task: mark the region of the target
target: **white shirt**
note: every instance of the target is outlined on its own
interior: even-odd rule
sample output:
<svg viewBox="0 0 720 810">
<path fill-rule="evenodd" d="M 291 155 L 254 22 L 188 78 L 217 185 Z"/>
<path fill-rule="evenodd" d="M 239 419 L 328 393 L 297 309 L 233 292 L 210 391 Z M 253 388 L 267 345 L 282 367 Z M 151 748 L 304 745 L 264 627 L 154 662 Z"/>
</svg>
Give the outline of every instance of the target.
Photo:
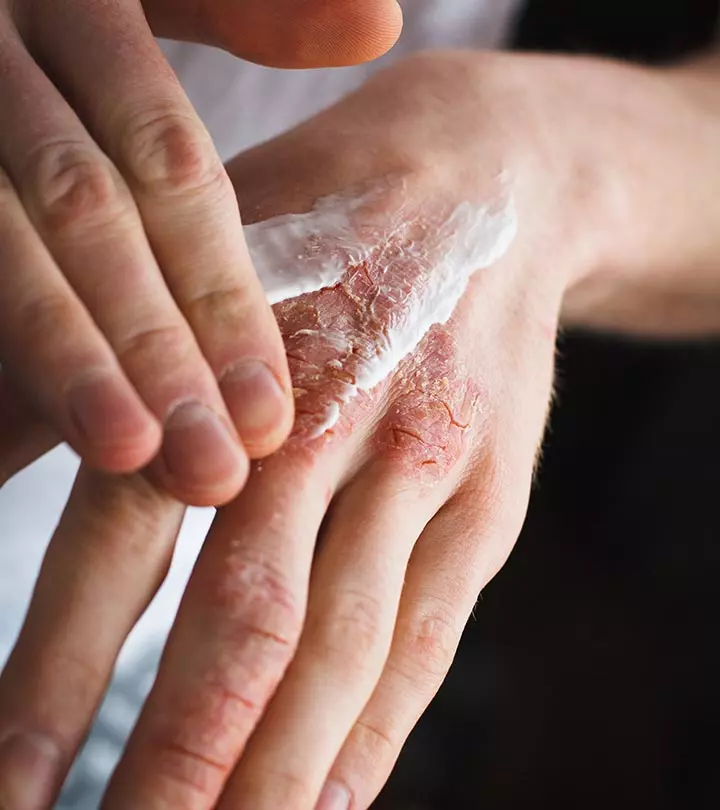
<svg viewBox="0 0 720 810">
<path fill-rule="evenodd" d="M 492 48 L 505 40 L 520 0 L 400 0 L 406 17 L 400 42 L 385 57 L 368 64 L 341 69 L 286 71 L 265 68 L 243 62 L 221 51 L 183 43 L 163 43 L 163 48 L 180 79 L 188 96 L 208 128 L 222 157 L 226 159 L 248 147 L 277 135 L 335 102 L 363 83 L 373 72 L 411 52 L 429 48 Z"/>
<path fill-rule="evenodd" d="M 410 52 L 420 49 L 458 47 L 487 48 L 497 46 L 506 36 L 520 0 L 404 0 L 405 31 L 394 51 L 372 64 L 340 69 L 288 72 L 251 65 L 218 50 L 191 44 L 167 42 L 161 44 L 190 98 L 208 128 L 222 157 L 227 159 L 247 147 L 277 135 L 358 87 L 372 72 Z M 113 766 L 142 699 L 152 681 L 156 661 L 196 555 L 212 518 L 212 510 L 190 510 L 182 531 L 173 568 L 166 584 L 126 644 L 112 689 L 86 753 L 73 773 L 60 806 L 81 810 L 96 806 L 101 787 Z M 0 667 L 4 661 L 20 626 L 46 545 L 68 496 L 77 463 L 69 450 L 60 447 L 0 489 Z"/>
</svg>

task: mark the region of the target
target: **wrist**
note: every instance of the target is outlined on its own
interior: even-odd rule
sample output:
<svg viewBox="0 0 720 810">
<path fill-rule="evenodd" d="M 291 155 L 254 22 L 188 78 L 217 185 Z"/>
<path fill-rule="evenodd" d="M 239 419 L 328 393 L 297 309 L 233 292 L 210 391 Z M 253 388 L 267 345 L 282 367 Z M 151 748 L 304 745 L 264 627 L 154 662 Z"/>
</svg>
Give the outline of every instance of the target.
<svg viewBox="0 0 720 810">
<path fill-rule="evenodd" d="M 667 68 L 664 72 L 668 81 L 676 85 L 681 93 L 694 102 L 708 114 L 720 116 L 720 48 L 718 50 L 701 54 Z"/>
<path fill-rule="evenodd" d="M 717 332 L 720 328 L 720 117 L 718 60 L 712 59 L 698 68 L 688 65 L 662 69 L 650 69 L 610 62 L 595 62 L 595 74 L 584 97 L 578 92 L 576 110 L 587 121 L 581 138 L 569 146 L 571 152 L 585 154 L 579 165 L 590 161 L 603 169 L 594 175 L 599 184 L 593 196 L 595 216 L 592 226 L 597 229 L 596 251 L 587 264 L 570 279 L 563 304 L 562 318 L 565 324 L 663 336 Z"/>
</svg>

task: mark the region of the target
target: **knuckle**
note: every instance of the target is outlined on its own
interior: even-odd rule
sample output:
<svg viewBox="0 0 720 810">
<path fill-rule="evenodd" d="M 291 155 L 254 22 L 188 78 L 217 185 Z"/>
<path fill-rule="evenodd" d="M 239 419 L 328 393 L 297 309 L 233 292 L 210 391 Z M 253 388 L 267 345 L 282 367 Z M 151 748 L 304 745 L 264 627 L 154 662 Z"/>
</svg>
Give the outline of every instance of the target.
<svg viewBox="0 0 720 810">
<path fill-rule="evenodd" d="M 477 527 L 477 533 L 488 536 L 501 530 L 508 531 L 516 538 L 522 527 L 527 506 L 529 492 L 525 488 L 512 485 L 515 480 L 514 469 L 504 452 L 498 448 L 496 437 L 488 435 L 483 446 L 476 452 L 473 468 L 468 478 L 470 484 L 467 497 L 459 497 L 452 511 L 463 516 L 467 524 Z M 508 524 L 508 517 L 513 518 Z"/>
<path fill-rule="evenodd" d="M 132 178 L 143 187 L 151 191 L 163 193 L 185 193 L 227 187 L 225 171 L 209 136 L 200 123 L 179 113 L 166 111 L 141 114 L 133 119 L 127 128 L 121 147 L 123 158 Z"/>
<path fill-rule="evenodd" d="M 127 214 L 127 208 L 121 188 L 121 182 L 110 164 L 85 146 L 71 143 L 55 143 L 43 147 L 29 160 L 28 173 L 31 183 L 29 192 L 31 196 L 30 205 L 41 229 L 54 233 L 71 235 L 115 222 Z"/>
<path fill-rule="evenodd" d="M 78 537 L 85 536 L 93 542 L 95 537 L 102 536 L 106 539 L 105 548 L 109 554 L 117 555 L 119 566 L 136 565 L 141 558 L 147 562 L 165 548 L 171 552 L 174 531 L 181 517 L 181 508 L 141 475 L 125 476 L 121 477 L 83 469 L 80 474 L 78 492 L 82 494 L 84 509 L 79 510 L 90 531 L 78 533 Z"/>
<path fill-rule="evenodd" d="M 368 759 L 375 763 L 383 763 L 394 760 L 401 746 L 401 740 L 395 738 L 393 730 L 389 727 L 389 723 L 385 719 L 383 727 L 360 716 L 356 723 L 355 733 L 359 738 L 359 743 Z"/>
<path fill-rule="evenodd" d="M 272 796 L 275 806 L 285 808 L 313 807 L 316 800 L 316 793 L 312 786 L 307 778 L 286 770 L 280 770 L 263 774 L 263 784 L 272 786 Z"/>
<path fill-rule="evenodd" d="M 453 397 L 429 395 L 423 391 L 412 391 L 394 401 L 384 420 L 377 436 L 383 460 L 415 477 L 419 471 L 439 481 L 452 472 L 463 457 L 468 447 L 468 432 L 471 426 L 472 417 L 460 394 Z"/>
<path fill-rule="evenodd" d="M 417 608 L 403 631 L 401 653 L 401 664 L 403 668 L 420 687 L 434 689 L 440 685 L 446 676 L 453 662 L 462 631 L 455 612 L 450 605 L 439 599 L 434 599 Z"/>
<path fill-rule="evenodd" d="M 58 292 L 52 292 L 37 295 L 20 304 L 17 311 L 18 322 L 24 324 L 23 344 L 27 353 L 31 355 L 44 351 L 49 347 L 57 347 L 59 340 L 66 344 L 77 332 L 78 321 L 76 303 L 70 298 Z"/>
<path fill-rule="evenodd" d="M 217 794 L 217 785 L 225 781 L 231 769 L 231 765 L 212 756 L 201 747 L 189 745 L 183 740 L 158 736 L 153 740 L 152 753 L 158 772 L 163 778 L 161 782 L 162 788 L 158 799 L 171 798 L 162 794 L 163 789 L 172 795 L 172 805 L 179 810 L 189 810 L 200 805 L 204 806 L 212 804 Z"/>
<path fill-rule="evenodd" d="M 82 698 L 87 700 L 88 695 L 95 693 L 97 686 L 104 683 L 107 675 L 101 656 L 94 655 L 96 650 L 81 649 L 69 647 L 58 652 L 53 658 L 53 670 L 57 672 L 64 672 L 69 682 L 76 686 L 78 692 L 82 692 Z M 80 693 L 75 695 L 80 699 Z"/>
<path fill-rule="evenodd" d="M 136 331 L 132 331 L 116 342 L 115 349 L 117 357 L 124 366 L 129 366 L 142 372 L 152 373 L 157 380 L 158 370 L 158 358 L 162 359 L 161 367 L 173 373 L 180 368 L 185 369 L 198 354 L 198 348 L 184 324 L 177 323 L 154 326 L 147 326 Z"/>
<path fill-rule="evenodd" d="M 302 630 L 303 614 L 298 598 L 289 584 L 286 575 L 270 561 L 246 550 L 238 557 L 231 556 L 225 560 L 220 574 L 211 585 L 203 589 L 203 597 L 210 609 L 222 617 L 223 623 L 234 637 L 249 636 L 260 642 L 263 646 L 275 649 L 275 654 L 286 660 L 292 656 Z"/>
<path fill-rule="evenodd" d="M 193 324 L 211 325 L 214 332 L 223 332 L 236 335 L 242 324 L 247 322 L 247 316 L 251 304 L 249 295 L 247 290 L 239 285 L 203 291 L 188 301 L 184 308 L 188 321 Z"/>
<path fill-rule="evenodd" d="M 353 590 L 347 590 L 335 598 L 325 614 L 316 634 L 315 644 L 323 658 L 332 664 L 358 672 L 362 672 L 375 667 L 378 653 L 389 649 L 390 633 L 384 628 L 382 620 L 383 609 L 378 599 L 373 595 Z"/>
</svg>

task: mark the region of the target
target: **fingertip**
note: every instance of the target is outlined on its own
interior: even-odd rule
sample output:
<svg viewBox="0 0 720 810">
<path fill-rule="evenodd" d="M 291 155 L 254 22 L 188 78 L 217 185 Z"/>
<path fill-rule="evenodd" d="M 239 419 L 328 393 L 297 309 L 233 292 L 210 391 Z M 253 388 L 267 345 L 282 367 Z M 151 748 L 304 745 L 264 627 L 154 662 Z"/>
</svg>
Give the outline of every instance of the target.
<svg viewBox="0 0 720 810">
<path fill-rule="evenodd" d="M 162 439 L 162 430 L 157 422 L 151 420 L 144 435 L 134 437 L 128 440 L 122 439 L 102 445 L 94 445 L 87 448 L 73 446 L 73 448 L 87 465 L 91 469 L 111 474 L 122 475 L 131 475 L 137 473 L 149 464 L 156 455 L 161 445 Z"/>
<path fill-rule="evenodd" d="M 269 455 L 280 447 L 290 433 L 294 416 L 294 405 L 290 387 L 280 375 L 266 363 L 257 359 L 245 359 L 237 363 L 225 372 L 220 380 L 220 389 L 229 412 L 250 458 L 257 459 Z"/>
<path fill-rule="evenodd" d="M 73 447 L 90 466 L 111 473 L 127 474 L 136 472 L 150 462 L 160 447 L 162 432 L 159 422 L 147 408 L 129 383 L 118 375 L 103 371 L 87 373 L 68 388 L 67 401 L 71 424 L 72 436 L 67 437 Z"/>
<path fill-rule="evenodd" d="M 203 508 L 221 508 L 233 502 L 240 494 L 246 485 L 250 470 L 250 465 L 248 461 L 231 479 L 226 479 L 214 486 L 203 488 L 194 488 L 185 486 L 175 481 L 169 485 L 165 481 L 155 476 L 156 483 L 160 483 L 163 489 L 169 493 L 175 500 L 188 507 Z"/>
<path fill-rule="evenodd" d="M 403 25 L 403 12 L 397 0 L 311 0 L 300 5 L 292 0 L 275 0 L 252 9 L 239 7 L 235 19 L 223 14 L 217 15 L 208 41 L 226 49 L 245 59 L 270 67 L 296 69 L 349 66 L 373 60 L 390 50 L 400 37 Z"/>
<path fill-rule="evenodd" d="M 166 420 L 161 450 L 152 465 L 163 486 L 181 502 L 191 506 L 222 506 L 237 496 L 244 486 L 249 474 L 249 459 L 235 432 L 224 418 L 200 401 L 183 402 L 171 412 Z"/>
<path fill-rule="evenodd" d="M 324 38 L 319 37 L 310 39 L 306 58 L 310 62 L 317 61 L 312 66 L 342 67 L 371 61 L 387 53 L 397 42 L 402 32 L 403 24 L 403 12 L 398 2 L 384 0 L 373 0 L 373 2 L 357 3 L 349 3 L 347 13 L 333 17 L 329 17 L 323 27 L 327 30 Z"/>
</svg>

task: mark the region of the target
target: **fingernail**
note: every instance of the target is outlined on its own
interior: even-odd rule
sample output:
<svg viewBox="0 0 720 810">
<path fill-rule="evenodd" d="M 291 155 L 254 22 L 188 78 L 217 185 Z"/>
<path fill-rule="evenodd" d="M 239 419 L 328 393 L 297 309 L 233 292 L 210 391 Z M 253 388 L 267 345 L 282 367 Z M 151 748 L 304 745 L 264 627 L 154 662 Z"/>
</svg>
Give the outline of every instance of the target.
<svg viewBox="0 0 720 810">
<path fill-rule="evenodd" d="M 36 735 L 27 734 L 11 736 L 0 743 L 0 808 L 10 810 L 38 810 L 50 806 L 60 779 L 60 752 L 56 745 L 46 738 Z"/>
<path fill-rule="evenodd" d="M 220 385 L 227 406 L 236 427 L 244 442 L 261 443 L 271 434 L 284 424 L 289 405 L 287 397 L 276 377 L 263 362 L 256 360 L 249 360 L 239 363 L 223 376 Z"/>
<path fill-rule="evenodd" d="M 315 810 L 349 810 L 351 798 L 348 789 L 338 782 L 328 781 L 324 787 L 319 800 L 316 806 Z"/>
<path fill-rule="evenodd" d="M 140 437 L 148 431 L 149 416 L 142 403 L 125 381 L 109 373 L 102 372 L 90 374 L 71 386 L 67 394 L 71 416 L 78 431 L 90 442 L 105 445 L 126 441 Z"/>
<path fill-rule="evenodd" d="M 235 478 L 247 468 L 247 460 L 242 448 L 218 414 L 200 402 L 187 402 L 178 406 L 166 421 L 162 454 L 166 469 L 172 477 L 185 484 L 196 487 L 214 486 Z"/>
</svg>

